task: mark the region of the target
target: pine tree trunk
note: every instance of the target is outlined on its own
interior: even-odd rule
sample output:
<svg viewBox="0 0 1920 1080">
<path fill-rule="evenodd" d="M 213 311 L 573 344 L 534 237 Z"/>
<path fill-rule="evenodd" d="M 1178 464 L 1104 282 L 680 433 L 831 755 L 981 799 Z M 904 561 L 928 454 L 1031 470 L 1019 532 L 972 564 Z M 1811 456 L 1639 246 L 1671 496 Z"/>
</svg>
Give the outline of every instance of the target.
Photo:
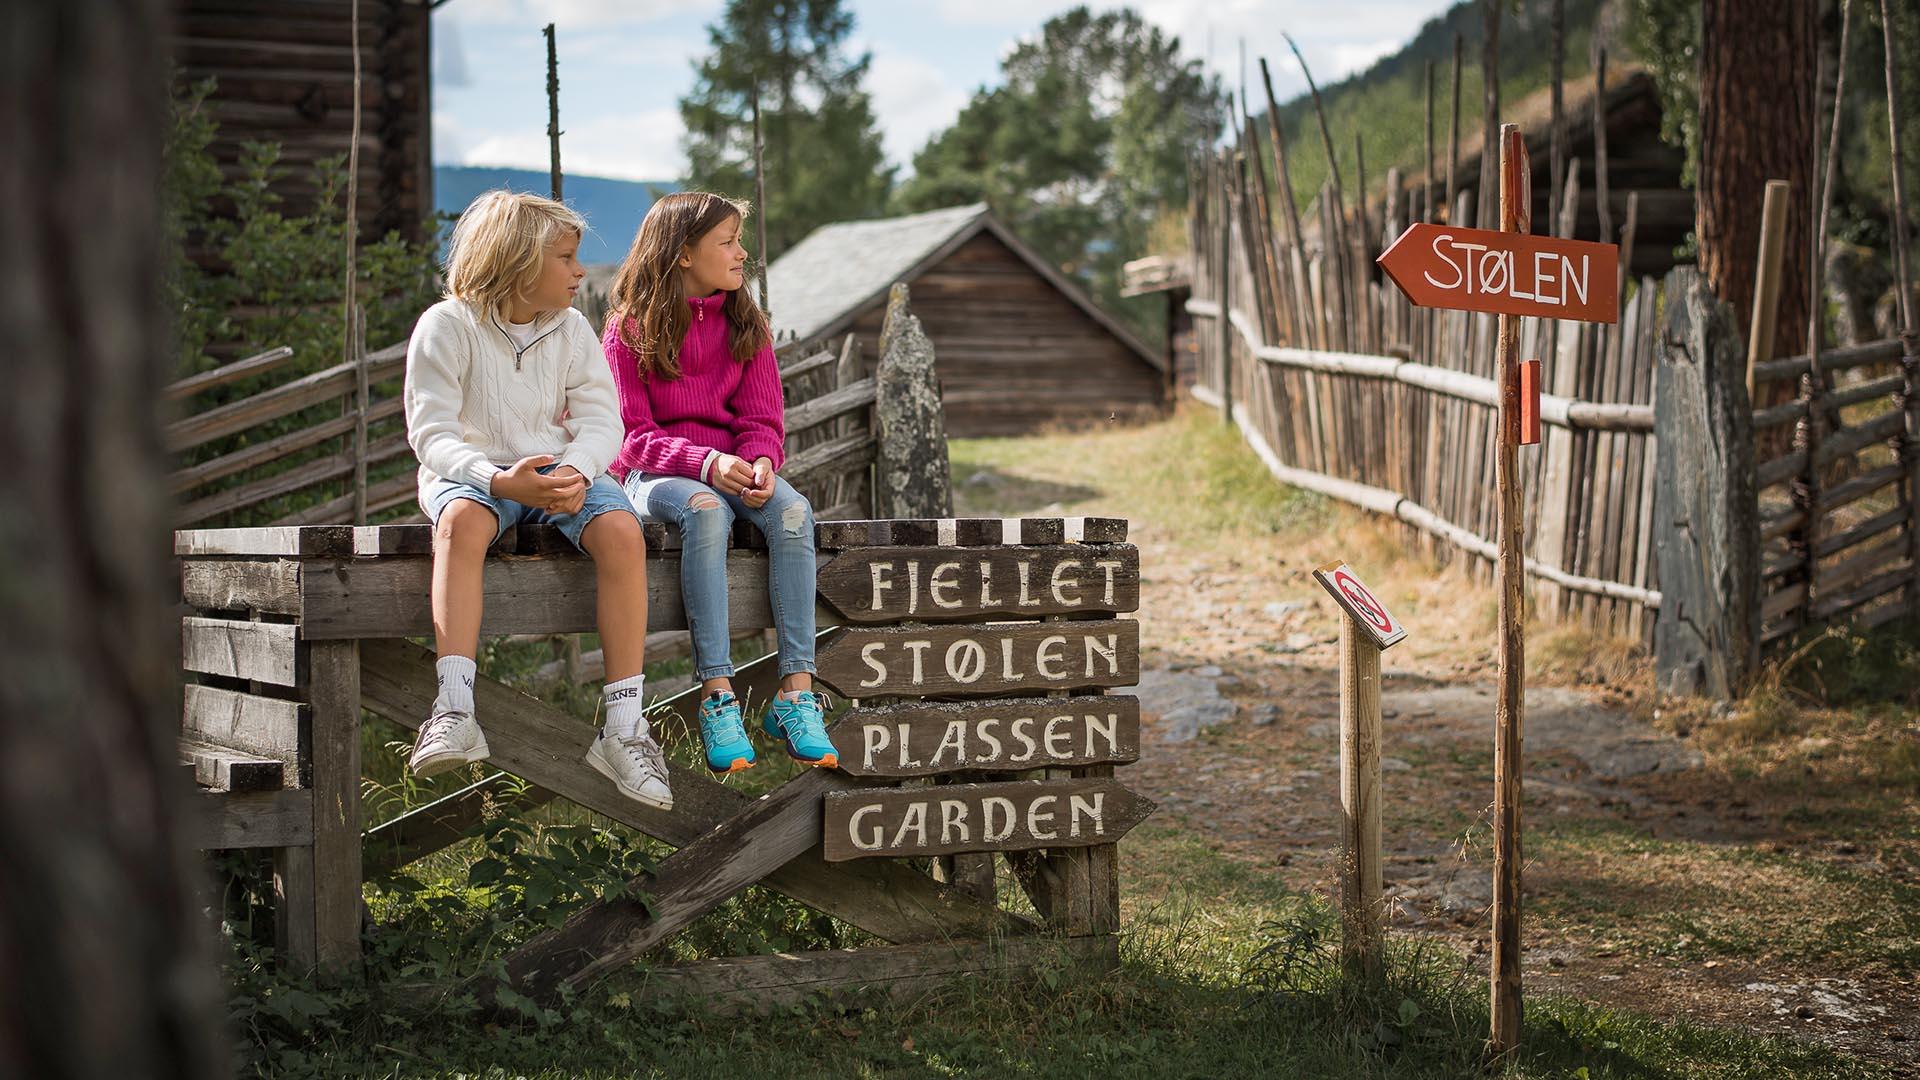
<svg viewBox="0 0 1920 1080">
<path fill-rule="evenodd" d="M 1703 0 L 1696 228 L 1700 266 L 1713 293 L 1733 307 L 1738 327 L 1747 328 L 1751 316 L 1764 186 L 1768 179 L 1787 179 L 1791 192 L 1775 342 L 1780 355 L 1803 353 L 1807 342 L 1811 156 L 1816 126 L 1812 101 L 1818 50 L 1812 15 L 1813 0 Z M 1775 384 L 1790 392 L 1790 383 Z"/>
<path fill-rule="evenodd" d="M 0 1076 L 34 1079 L 221 1076 L 226 1063 L 210 937 L 191 888 L 192 856 L 175 845 L 174 828 L 186 796 L 168 745 L 178 728 L 177 619 L 170 626 L 167 511 L 156 403 L 165 370 L 159 180 L 167 70 L 160 0 L 10 0 L 0 11 L 7 61 L 0 72 L 0 297 L 9 352 L 0 369 L 0 440 L 8 481 L 0 538 Z"/>
</svg>

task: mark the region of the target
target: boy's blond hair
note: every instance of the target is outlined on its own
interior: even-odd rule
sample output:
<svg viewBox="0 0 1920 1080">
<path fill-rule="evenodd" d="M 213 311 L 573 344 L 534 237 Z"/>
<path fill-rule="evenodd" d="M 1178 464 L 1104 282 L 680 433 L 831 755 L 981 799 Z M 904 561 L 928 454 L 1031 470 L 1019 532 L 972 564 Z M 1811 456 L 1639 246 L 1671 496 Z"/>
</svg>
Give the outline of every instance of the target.
<svg viewBox="0 0 1920 1080">
<path fill-rule="evenodd" d="M 452 231 L 445 266 L 447 294 L 491 314 L 531 288 L 537 281 L 546 247 L 563 231 L 583 236 L 587 225 L 579 214 L 557 201 L 532 194 L 495 190 L 482 193 L 465 209 Z"/>
</svg>

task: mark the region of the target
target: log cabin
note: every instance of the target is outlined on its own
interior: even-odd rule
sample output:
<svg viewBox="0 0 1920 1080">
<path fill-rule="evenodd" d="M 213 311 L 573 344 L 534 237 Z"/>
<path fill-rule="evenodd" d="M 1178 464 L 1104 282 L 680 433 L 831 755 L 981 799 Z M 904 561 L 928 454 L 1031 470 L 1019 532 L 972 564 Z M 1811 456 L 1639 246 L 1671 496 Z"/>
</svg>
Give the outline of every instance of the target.
<svg viewBox="0 0 1920 1080">
<path fill-rule="evenodd" d="M 1091 300 L 1082 287 L 1032 249 L 981 203 L 889 219 L 836 223 L 819 228 L 773 262 L 768 271 L 771 316 L 777 337 L 811 342 L 854 333 L 869 364 L 876 355 L 888 290 L 895 281 L 909 284 L 912 308 L 934 346 L 947 432 L 956 436 L 1017 435 L 1048 427 L 1087 427 L 1163 414 L 1171 398 L 1163 355 Z"/>
<path fill-rule="evenodd" d="M 170 45 L 181 87 L 212 78 L 217 84 L 206 105 L 220 128 L 211 152 L 228 177 L 238 176 L 243 142 L 269 141 L 279 143 L 284 174 L 274 186 L 288 215 L 308 213 L 316 194 L 314 163 L 348 151 L 352 135 L 354 59 L 351 0 L 173 0 Z M 393 230 L 411 240 L 425 239 L 432 210 L 430 12 L 429 0 L 360 0 L 361 120 L 358 214 L 362 239 L 374 240 Z"/>
</svg>

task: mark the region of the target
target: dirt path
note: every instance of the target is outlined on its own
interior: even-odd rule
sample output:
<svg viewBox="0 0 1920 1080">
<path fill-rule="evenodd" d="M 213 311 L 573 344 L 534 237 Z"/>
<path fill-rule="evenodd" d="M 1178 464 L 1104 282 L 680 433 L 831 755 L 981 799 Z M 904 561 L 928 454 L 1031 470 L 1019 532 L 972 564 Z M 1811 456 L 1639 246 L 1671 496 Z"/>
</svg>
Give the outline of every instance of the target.
<svg viewBox="0 0 1920 1080">
<path fill-rule="evenodd" d="M 970 473 L 956 466 L 962 512 L 1115 513 L 1129 517 L 1142 560 L 1143 760 L 1127 770 L 1127 783 L 1162 803 L 1162 821 L 1192 829 L 1235 858 L 1280 875 L 1293 888 L 1327 894 L 1334 890 L 1338 841 L 1338 703 L 1335 612 L 1305 571 L 1333 557 L 1350 558 L 1413 631 L 1383 662 L 1386 876 L 1395 930 L 1443 938 L 1468 955 L 1484 957 L 1489 932 L 1492 673 L 1492 592 L 1457 570 L 1441 573 L 1398 551 L 1399 537 L 1335 510 L 1327 535 L 1257 546 L 1196 541 L 1191 522 L 1172 521 L 1147 490 L 1034 481 L 1041 496 L 1022 500 L 1017 467 Z M 1719 902 L 1742 908 L 1807 887 L 1800 865 L 1813 855 L 1814 873 L 1875 870 L 1840 849 L 1800 850 L 1781 866 L 1782 808 L 1704 764 L 1700 750 L 1649 723 L 1641 679 L 1611 685 L 1531 686 L 1527 709 L 1525 967 L 1528 986 L 1694 1021 L 1822 1041 L 1920 1077 L 1920 984 L 1843 954 L 1821 956 L 1822 939 L 1789 948 L 1769 941 L 1767 927 L 1796 918 L 1790 910 L 1751 920 L 1699 914 Z"/>
</svg>

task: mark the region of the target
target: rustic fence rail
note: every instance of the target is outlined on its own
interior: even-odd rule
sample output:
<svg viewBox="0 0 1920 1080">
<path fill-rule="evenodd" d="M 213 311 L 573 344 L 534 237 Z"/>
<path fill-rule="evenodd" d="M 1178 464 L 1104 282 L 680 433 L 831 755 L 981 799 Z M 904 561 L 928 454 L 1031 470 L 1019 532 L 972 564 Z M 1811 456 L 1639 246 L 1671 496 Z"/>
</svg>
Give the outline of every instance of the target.
<svg viewBox="0 0 1920 1080">
<path fill-rule="evenodd" d="M 401 342 L 364 354 L 364 362 L 348 362 L 297 375 L 244 397 L 189 413 L 169 423 L 163 432 L 166 448 L 182 462 L 168 478 L 178 504 L 175 525 L 298 525 L 352 523 L 404 514 L 415 496 L 413 456 L 405 437 L 400 393 L 407 343 Z M 851 335 L 838 348 L 782 346 L 779 356 L 786 395 L 789 463 L 782 474 L 812 499 L 822 519 L 864 516 L 875 512 L 869 473 L 875 456 L 874 381 L 858 377 L 860 359 Z M 178 381 L 163 390 L 164 400 L 189 404 L 209 392 L 248 380 L 267 379 L 297 366 L 293 351 L 282 346 Z"/>
</svg>

